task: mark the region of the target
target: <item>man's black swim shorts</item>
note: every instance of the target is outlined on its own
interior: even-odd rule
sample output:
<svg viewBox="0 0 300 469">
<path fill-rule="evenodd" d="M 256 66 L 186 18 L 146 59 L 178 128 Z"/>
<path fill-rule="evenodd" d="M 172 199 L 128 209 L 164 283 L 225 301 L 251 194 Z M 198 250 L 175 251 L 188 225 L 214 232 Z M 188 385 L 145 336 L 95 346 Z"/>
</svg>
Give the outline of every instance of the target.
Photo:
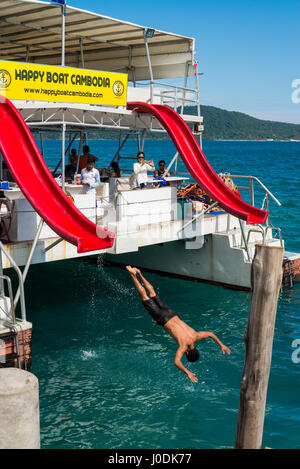
<svg viewBox="0 0 300 469">
<path fill-rule="evenodd" d="M 162 326 L 164 326 L 172 317 L 176 316 L 176 313 L 157 296 L 156 296 L 142 302 L 145 308 L 156 322 L 158 324 Z"/>
</svg>

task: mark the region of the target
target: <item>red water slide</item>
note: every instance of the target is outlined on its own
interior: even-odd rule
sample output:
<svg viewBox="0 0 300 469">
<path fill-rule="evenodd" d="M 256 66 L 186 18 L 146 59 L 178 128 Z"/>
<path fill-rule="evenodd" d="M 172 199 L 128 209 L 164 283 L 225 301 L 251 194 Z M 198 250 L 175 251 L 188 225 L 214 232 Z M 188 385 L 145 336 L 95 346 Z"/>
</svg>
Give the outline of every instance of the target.
<svg viewBox="0 0 300 469">
<path fill-rule="evenodd" d="M 218 201 L 220 205 L 229 213 L 239 218 L 244 220 L 249 224 L 260 224 L 265 222 L 269 213 L 256 208 L 247 203 L 240 198 L 224 184 L 209 164 L 196 139 L 185 121 L 172 109 L 166 106 L 160 105 L 153 105 L 142 102 L 130 102 L 127 106 L 128 109 L 141 113 L 148 113 L 154 116 L 168 132 L 188 170 L 194 179 L 205 191 L 213 200 Z"/>
<path fill-rule="evenodd" d="M 29 129 L 18 111 L 10 101 L 0 96 L 0 149 L 5 160 L 17 183 L 26 197 L 38 213 L 45 221 L 60 237 L 77 246 L 78 253 L 82 253 L 110 248 L 114 240 L 114 234 L 99 227 L 84 216 L 68 198 L 55 181 L 42 157 Z"/>
</svg>

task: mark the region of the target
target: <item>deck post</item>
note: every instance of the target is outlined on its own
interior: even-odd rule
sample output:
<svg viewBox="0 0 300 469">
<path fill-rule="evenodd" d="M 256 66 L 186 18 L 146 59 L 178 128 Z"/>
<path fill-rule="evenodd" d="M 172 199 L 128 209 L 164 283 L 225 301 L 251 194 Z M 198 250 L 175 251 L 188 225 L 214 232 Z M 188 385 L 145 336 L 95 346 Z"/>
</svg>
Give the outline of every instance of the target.
<svg viewBox="0 0 300 469">
<path fill-rule="evenodd" d="M 77 175 L 79 171 L 80 162 L 81 150 L 82 146 L 83 134 L 84 133 L 80 132 L 80 138 L 78 154 L 77 159 L 76 170 L 75 174 Z"/>
<path fill-rule="evenodd" d="M 201 114 L 200 107 L 199 89 L 199 80 L 198 65 L 197 61 L 194 60 L 194 64 L 195 78 L 196 85 L 197 99 L 197 115 L 199 118 Z"/>
<path fill-rule="evenodd" d="M 170 163 L 169 164 L 163 175 L 164 178 L 165 176 L 168 172 L 169 172 L 171 168 L 175 161 L 177 164 L 178 154 L 179 154 L 178 151 L 177 151 L 174 156 Z M 176 171 L 175 169 L 175 173 L 176 175 Z"/>
<path fill-rule="evenodd" d="M 66 13 L 66 5 L 62 5 L 61 8 L 62 19 L 61 36 L 62 42 L 61 61 L 61 66 L 65 66 L 65 23 L 66 17 L 65 19 Z"/>
<path fill-rule="evenodd" d="M 263 431 L 265 412 L 265 407 L 271 362 L 274 331 L 277 307 L 277 302 L 282 279 L 283 247 L 272 247 L 264 245 L 256 245 L 255 254 L 251 272 L 252 294 L 248 323 L 245 334 L 245 358 L 244 367 L 240 390 L 240 397 L 235 446 L 236 449 L 260 449 L 262 444 Z"/>
<path fill-rule="evenodd" d="M 66 128 L 66 124 L 63 122 L 62 127 L 62 150 L 61 148 L 62 156 L 62 189 L 65 193 L 65 153 L 65 140 Z M 64 121 L 64 110 L 63 112 L 63 121 Z"/>
<path fill-rule="evenodd" d="M 149 48 L 146 32 L 146 28 L 144 31 L 144 40 L 147 58 L 148 66 L 149 70 L 150 82 L 150 103 L 153 104 L 153 91 L 154 79 L 152 66 Z"/>
<path fill-rule="evenodd" d="M 85 66 L 84 56 L 83 43 L 83 38 L 80 38 L 80 47 L 81 61 L 82 67 L 84 70 Z"/>
<path fill-rule="evenodd" d="M 141 147 L 141 151 L 145 151 L 144 150 L 145 139 L 146 129 L 143 129 L 142 132 L 142 140 Z"/>
</svg>

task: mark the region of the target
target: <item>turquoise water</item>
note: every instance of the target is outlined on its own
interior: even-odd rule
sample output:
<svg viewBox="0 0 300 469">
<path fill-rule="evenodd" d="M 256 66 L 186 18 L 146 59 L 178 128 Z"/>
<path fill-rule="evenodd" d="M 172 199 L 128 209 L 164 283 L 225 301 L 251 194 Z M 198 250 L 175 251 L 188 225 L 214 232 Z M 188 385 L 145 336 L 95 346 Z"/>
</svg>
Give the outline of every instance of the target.
<svg viewBox="0 0 300 469">
<path fill-rule="evenodd" d="M 94 257 L 32 266 L 26 284 L 27 315 L 34 325 L 32 372 L 36 374 L 40 383 L 41 436 L 43 448 L 230 448 L 234 445 L 240 382 L 243 368 L 244 350 L 243 337 L 249 310 L 250 297 L 247 293 L 233 291 L 219 287 L 151 274 L 146 275 L 162 297 L 189 324 L 197 330 L 213 330 L 231 350 L 231 355 L 224 357 L 216 344 L 208 340 L 200 344 L 200 361 L 188 366 L 199 378 L 198 384 L 193 383 L 172 364 L 177 344 L 159 327 L 154 327 L 151 320 L 141 305 L 125 269 L 103 266 L 101 258 Z M 237 174 L 251 174 L 259 177 L 284 205 L 280 208 L 271 203 L 271 220 L 274 226 L 281 226 L 288 251 L 300 251 L 298 224 L 299 216 L 299 160 L 300 144 L 273 142 L 204 142 L 204 151 L 215 170 Z M 263 444 L 275 448 L 299 448 L 300 401 L 298 392 L 300 372 L 300 364 L 292 363 L 292 342 L 300 337 L 300 290 L 298 286 L 293 290 L 281 293 L 279 300 L 267 404 Z M 149 159 L 171 158 L 175 151 L 169 141 L 146 141 L 145 150 Z M 110 141 L 90 142 L 91 151 L 100 157 L 104 167 L 116 149 Z M 47 161 L 55 163 L 60 150 L 57 142 L 46 141 Z M 136 142 L 129 142 L 122 155 L 136 154 Z"/>
</svg>

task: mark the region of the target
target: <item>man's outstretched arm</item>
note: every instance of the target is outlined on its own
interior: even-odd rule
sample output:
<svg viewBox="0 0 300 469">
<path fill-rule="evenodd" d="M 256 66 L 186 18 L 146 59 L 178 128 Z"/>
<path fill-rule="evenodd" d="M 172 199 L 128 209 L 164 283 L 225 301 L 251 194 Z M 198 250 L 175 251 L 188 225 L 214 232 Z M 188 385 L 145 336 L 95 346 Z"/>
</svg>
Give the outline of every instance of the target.
<svg viewBox="0 0 300 469">
<path fill-rule="evenodd" d="M 207 338 L 212 338 L 220 347 L 223 354 L 223 356 L 226 352 L 229 356 L 230 352 L 230 349 L 222 343 L 214 333 L 205 331 L 202 331 L 197 333 L 197 340 L 201 340 Z"/>
<path fill-rule="evenodd" d="M 198 380 L 194 374 L 190 372 L 187 368 L 185 368 L 181 361 L 182 357 L 186 350 L 184 347 L 179 347 L 177 351 L 175 356 L 174 361 L 175 366 L 183 372 L 186 373 L 190 380 L 194 382 L 198 382 Z"/>
</svg>

